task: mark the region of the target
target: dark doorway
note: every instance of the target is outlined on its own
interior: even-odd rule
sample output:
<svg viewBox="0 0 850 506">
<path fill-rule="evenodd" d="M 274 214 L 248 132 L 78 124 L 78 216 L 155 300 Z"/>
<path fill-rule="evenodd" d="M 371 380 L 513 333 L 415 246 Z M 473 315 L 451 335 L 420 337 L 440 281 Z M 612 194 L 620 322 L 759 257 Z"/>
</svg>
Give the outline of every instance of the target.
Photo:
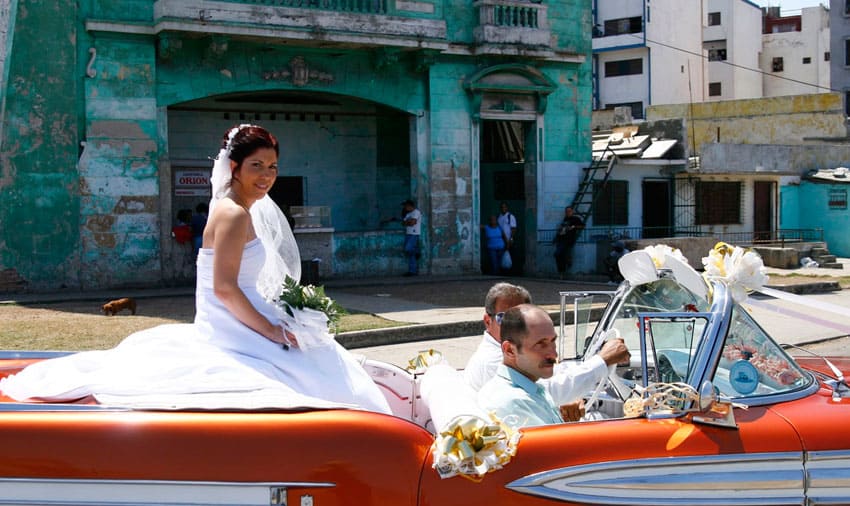
<svg viewBox="0 0 850 506">
<path fill-rule="evenodd" d="M 671 193 L 671 185 L 669 180 L 644 180 L 642 184 L 642 213 L 643 217 L 642 226 L 642 238 L 653 238 L 670 237 L 672 232 Z"/>
<path fill-rule="evenodd" d="M 482 225 L 488 223 L 490 215 L 499 215 L 501 202 L 505 202 L 508 206 L 509 212 L 515 217 L 517 224 L 516 239 L 511 250 L 512 268 L 502 275 L 522 275 L 526 251 L 525 243 L 529 232 L 524 228 L 526 200 L 525 177 L 526 145 L 531 123 L 514 121 L 483 120 L 481 125 L 480 154 L 480 221 Z M 489 260 L 483 233 L 480 253 L 482 272 L 489 272 Z"/>
<path fill-rule="evenodd" d="M 760 241 L 771 240 L 773 236 L 773 196 L 775 188 L 775 182 L 769 181 L 756 181 L 754 184 L 754 206 L 753 210 L 754 222 L 754 240 Z"/>
<path fill-rule="evenodd" d="M 291 206 L 304 206 L 304 190 L 303 177 L 299 176 L 278 176 L 269 193 L 269 197 L 279 206 L 286 216 L 289 221 L 291 226 L 293 226 L 293 220 L 291 216 Z"/>
</svg>

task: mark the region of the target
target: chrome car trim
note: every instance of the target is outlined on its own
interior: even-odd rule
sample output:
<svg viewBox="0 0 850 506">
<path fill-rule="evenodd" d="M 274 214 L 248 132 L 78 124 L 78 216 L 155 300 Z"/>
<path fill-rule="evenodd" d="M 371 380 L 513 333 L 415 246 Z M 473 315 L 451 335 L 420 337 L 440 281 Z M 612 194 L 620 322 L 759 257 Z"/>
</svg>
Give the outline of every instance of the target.
<svg viewBox="0 0 850 506">
<path fill-rule="evenodd" d="M 820 386 L 819 382 L 815 379 L 811 372 L 804 369 L 803 372 L 809 375 L 811 380 L 808 385 L 799 389 L 780 393 L 749 397 L 737 397 L 730 399 L 735 403 L 742 404 L 751 407 L 767 405 L 773 405 L 803 398 L 813 394 L 819 390 Z"/>
<path fill-rule="evenodd" d="M 0 402 L 0 413 L 11 412 L 67 412 L 100 411 L 133 411 L 129 408 L 121 407 L 111 407 L 107 405 L 91 404 L 41 403 L 11 402 Z"/>
<path fill-rule="evenodd" d="M 805 465 L 807 496 L 809 500 L 808 505 L 843 505 L 850 504 L 850 450 L 836 450 L 834 451 L 827 451 L 807 452 Z"/>
<path fill-rule="evenodd" d="M 133 506 L 150 505 L 195 506 L 203 505 L 216 506 L 286 506 L 286 489 L 325 488 L 337 486 L 330 482 L 242 482 L 135 480 L 83 480 L 61 479 L 0 479 L 0 504 L 64 506 L 79 505 L 106 506 Z"/>
<path fill-rule="evenodd" d="M 4 350 L 0 352 L 0 360 L 10 360 L 21 359 L 25 360 L 36 359 L 43 359 L 56 358 L 73 354 L 76 352 L 64 351 L 24 351 Z"/>
<path fill-rule="evenodd" d="M 517 492 L 561 501 L 601 505 L 623 505 L 646 504 L 670 506 L 687 506 L 708 504 L 734 506 L 803 504 L 805 478 L 803 470 L 803 454 L 799 452 L 766 453 L 656 458 L 607 462 L 574 466 L 533 474 L 509 483 L 506 487 Z"/>
</svg>

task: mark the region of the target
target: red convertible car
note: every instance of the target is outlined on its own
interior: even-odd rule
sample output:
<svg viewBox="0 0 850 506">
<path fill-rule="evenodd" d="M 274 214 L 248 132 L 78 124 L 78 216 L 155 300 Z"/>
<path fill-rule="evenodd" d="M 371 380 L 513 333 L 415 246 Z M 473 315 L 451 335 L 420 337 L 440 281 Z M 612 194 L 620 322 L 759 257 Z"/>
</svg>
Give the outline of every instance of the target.
<svg viewBox="0 0 850 506">
<path fill-rule="evenodd" d="M 614 331 L 624 338 L 632 351 L 631 363 L 618 366 L 604 385 L 585 394 L 589 411 L 585 421 L 520 430 L 510 462 L 487 474 L 444 478 L 434 469 L 435 433 L 419 390 L 421 375 L 387 363 L 369 362 L 365 365 L 390 401 L 396 416 L 344 409 L 300 411 L 262 410 L 134 410 L 101 405 L 0 402 L 0 503 L 23 505 L 338 505 L 542 505 L 546 504 L 761 505 L 850 504 L 850 390 L 842 377 L 850 368 L 848 358 L 791 358 L 732 297 L 724 282 L 711 282 L 706 293 L 695 293 L 668 272 L 659 271 L 659 279 L 635 286 L 625 281 L 614 293 L 592 333 L 584 315 L 592 313 L 593 294 L 566 294 L 569 301 L 576 295 L 577 336 L 591 336 L 568 345 L 589 354 Z M 48 353 L 6 353 L 0 362 L 0 376 L 11 374 Z"/>
</svg>

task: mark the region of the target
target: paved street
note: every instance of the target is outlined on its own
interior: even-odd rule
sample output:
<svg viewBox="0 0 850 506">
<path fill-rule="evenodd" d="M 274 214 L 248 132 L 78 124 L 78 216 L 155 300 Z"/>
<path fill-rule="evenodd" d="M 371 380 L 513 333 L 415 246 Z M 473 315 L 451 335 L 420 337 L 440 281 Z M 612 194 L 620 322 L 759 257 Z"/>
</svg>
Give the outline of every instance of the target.
<svg viewBox="0 0 850 506">
<path fill-rule="evenodd" d="M 850 289 L 831 293 L 802 296 L 809 300 L 848 308 L 845 315 L 815 310 L 795 303 L 761 296 L 753 297 L 745 306 L 764 329 L 781 344 L 800 345 L 819 353 L 837 355 L 850 355 L 850 338 L 841 336 L 850 336 L 850 319 L 846 315 L 850 313 Z M 430 340 L 420 340 L 404 343 L 359 348 L 352 350 L 369 358 L 391 362 L 403 366 L 420 351 L 431 349 L 439 350 L 451 364 L 462 368 L 479 343 L 481 334 L 461 337 Z M 462 311 L 467 317 L 480 319 L 484 313 L 481 306 L 454 308 L 452 313 L 455 318 Z M 547 289 L 546 285 L 526 283 L 538 290 Z M 543 299 L 544 303 L 553 303 L 554 299 Z M 606 285 L 597 285 L 595 289 L 604 289 Z M 532 295 L 536 297 L 535 291 L 530 288 Z"/>
</svg>

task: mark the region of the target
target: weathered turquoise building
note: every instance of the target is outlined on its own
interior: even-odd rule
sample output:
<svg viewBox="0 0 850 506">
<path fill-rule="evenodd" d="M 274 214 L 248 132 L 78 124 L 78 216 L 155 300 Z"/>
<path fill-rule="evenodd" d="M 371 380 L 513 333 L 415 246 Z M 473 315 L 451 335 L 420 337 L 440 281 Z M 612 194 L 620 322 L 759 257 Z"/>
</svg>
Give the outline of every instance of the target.
<svg viewBox="0 0 850 506">
<path fill-rule="evenodd" d="M 320 275 L 354 277 L 401 274 L 405 268 L 401 250 L 400 201 L 413 197 L 424 214 L 422 271 L 439 275 L 481 270 L 481 224 L 506 200 L 520 221 L 519 260 L 527 274 L 554 270 L 547 246 L 538 242 L 538 230 L 552 229 L 576 190 L 582 169 L 590 159 L 590 2 L 579 0 L 537 1 L 495 0 L 0 0 L 0 144 L 0 290 L 90 289 L 190 282 L 192 275 L 191 249 L 171 238 L 178 213 L 210 198 L 206 180 L 223 132 L 233 124 L 251 122 L 268 127 L 281 140 L 281 174 L 273 197 L 295 215 L 303 257 L 321 259 Z M 311 212 L 325 215 L 313 223 Z"/>
</svg>

